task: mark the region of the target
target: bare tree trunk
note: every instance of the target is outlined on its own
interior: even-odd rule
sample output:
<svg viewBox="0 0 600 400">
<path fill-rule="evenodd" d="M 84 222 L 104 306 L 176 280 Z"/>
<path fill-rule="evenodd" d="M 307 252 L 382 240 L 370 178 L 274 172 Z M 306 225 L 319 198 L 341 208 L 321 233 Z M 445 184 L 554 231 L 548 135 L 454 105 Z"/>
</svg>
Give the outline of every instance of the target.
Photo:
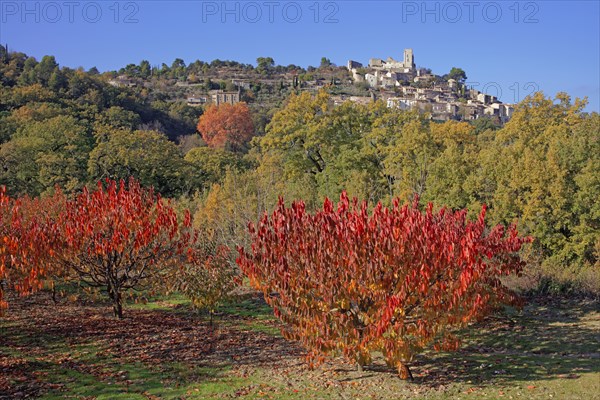
<svg viewBox="0 0 600 400">
<path fill-rule="evenodd" d="M 114 301 L 113 299 L 113 309 L 114 313 L 117 318 L 122 319 L 123 317 L 122 302 L 120 293 L 117 293 L 115 299 Z"/>
<path fill-rule="evenodd" d="M 56 287 L 53 283 L 52 288 L 52 298 L 54 305 L 57 305 L 56 288 Z"/>
<path fill-rule="evenodd" d="M 110 298 L 111 298 L 113 305 L 113 311 L 116 318 L 122 319 L 123 317 L 122 302 L 122 297 L 120 292 L 117 288 L 113 288 L 110 284 L 107 289 Z"/>
<path fill-rule="evenodd" d="M 401 379 L 409 379 L 414 382 L 414 378 L 407 364 L 401 363 L 398 366 L 398 372 Z"/>
<path fill-rule="evenodd" d="M 364 371 L 363 365 L 364 367 L 364 360 L 362 356 L 360 355 L 358 355 L 357 358 L 357 370 L 360 374 L 361 373 Z"/>
</svg>

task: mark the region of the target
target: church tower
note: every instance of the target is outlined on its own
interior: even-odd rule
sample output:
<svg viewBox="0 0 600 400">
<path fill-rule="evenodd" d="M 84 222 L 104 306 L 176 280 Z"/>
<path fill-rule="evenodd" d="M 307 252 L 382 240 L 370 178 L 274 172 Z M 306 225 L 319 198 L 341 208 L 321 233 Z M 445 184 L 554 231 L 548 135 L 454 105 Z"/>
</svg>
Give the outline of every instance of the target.
<svg viewBox="0 0 600 400">
<path fill-rule="evenodd" d="M 405 49 L 404 52 L 404 60 L 403 65 L 407 68 L 415 69 L 414 57 L 413 50 L 411 49 Z"/>
</svg>

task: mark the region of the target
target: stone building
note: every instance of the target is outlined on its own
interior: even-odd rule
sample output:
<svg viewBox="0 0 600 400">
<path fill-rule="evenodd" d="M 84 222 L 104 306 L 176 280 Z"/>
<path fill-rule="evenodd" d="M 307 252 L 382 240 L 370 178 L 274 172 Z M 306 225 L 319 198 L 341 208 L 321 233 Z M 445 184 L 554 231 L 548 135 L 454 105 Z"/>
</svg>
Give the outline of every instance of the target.
<svg viewBox="0 0 600 400">
<path fill-rule="evenodd" d="M 363 67 L 362 63 L 351 60 L 349 60 L 347 64 L 347 69 L 350 71 L 352 71 L 352 69 L 356 69 L 361 68 Z"/>
<path fill-rule="evenodd" d="M 398 61 L 390 57 L 385 60 L 377 58 L 370 59 L 367 67 L 363 68 L 362 64 L 352 60 L 348 61 L 347 68 L 352 74 L 353 82 L 365 82 L 373 89 L 370 93 L 387 102 L 387 106 L 404 110 L 412 109 L 431 114 L 431 119 L 443 121 L 452 119 L 470 121 L 487 116 L 497 119 L 502 123 L 508 121 L 512 115 L 513 109 L 512 105 L 504 104 L 495 96 L 480 92 L 472 88 L 468 88 L 462 83 L 454 79 L 443 80 L 441 76 L 436 75 L 426 68 L 416 68 L 413 49 L 405 49 L 402 61 Z M 339 98 L 338 103 L 351 99 Z"/>
<path fill-rule="evenodd" d="M 111 86 L 118 87 L 133 87 L 137 86 L 136 82 L 131 79 L 125 75 L 122 75 L 118 76 L 114 79 L 110 79 L 108 82 Z"/>
<path fill-rule="evenodd" d="M 207 103 L 208 101 L 207 97 L 203 96 L 195 96 L 193 97 L 188 97 L 187 100 L 187 105 L 189 106 L 196 107 L 201 106 Z"/>
<path fill-rule="evenodd" d="M 405 49 L 403 61 L 398 61 L 389 56 L 386 60 L 376 58 L 370 59 L 369 64 L 369 68 L 388 71 L 397 72 L 408 73 L 415 72 L 416 68 L 414 60 L 414 54 L 412 49 Z"/>
<path fill-rule="evenodd" d="M 214 90 L 210 92 L 212 104 L 218 105 L 224 103 L 235 104 L 240 102 L 240 91 L 234 92 L 226 92 L 222 90 Z"/>
</svg>

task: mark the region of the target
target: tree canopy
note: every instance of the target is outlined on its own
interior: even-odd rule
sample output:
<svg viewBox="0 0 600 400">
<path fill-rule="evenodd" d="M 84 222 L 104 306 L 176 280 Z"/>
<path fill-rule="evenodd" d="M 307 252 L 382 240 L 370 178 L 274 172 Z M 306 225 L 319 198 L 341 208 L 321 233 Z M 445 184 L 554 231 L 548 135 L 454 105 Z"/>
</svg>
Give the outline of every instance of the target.
<svg viewBox="0 0 600 400">
<path fill-rule="evenodd" d="M 235 151 L 243 150 L 254 134 L 254 126 L 250 112 L 246 103 L 241 102 L 233 105 L 228 103 L 208 106 L 199 120 L 197 128 L 201 134 L 204 141 L 212 148 L 225 149 Z"/>
<path fill-rule="evenodd" d="M 464 70 L 460 68 L 454 67 L 453 66 L 447 76 L 449 80 L 450 79 L 453 79 L 460 83 L 463 83 L 467 80 L 467 76 Z"/>
</svg>

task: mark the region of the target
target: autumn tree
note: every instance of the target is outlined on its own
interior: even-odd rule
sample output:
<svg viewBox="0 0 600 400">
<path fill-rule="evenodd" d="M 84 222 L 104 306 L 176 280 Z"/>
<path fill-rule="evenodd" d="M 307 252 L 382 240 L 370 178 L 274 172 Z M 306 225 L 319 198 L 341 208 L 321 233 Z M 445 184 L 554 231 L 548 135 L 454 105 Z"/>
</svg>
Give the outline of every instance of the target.
<svg viewBox="0 0 600 400">
<path fill-rule="evenodd" d="M 430 125 L 431 136 L 437 151 L 428 169 L 427 190 L 423 196 L 424 200 L 428 200 L 438 205 L 444 205 L 455 210 L 470 206 L 472 202 L 468 184 L 469 177 L 473 173 L 477 160 L 477 155 L 479 148 L 474 132 L 476 128 L 465 122 L 447 121 L 440 124 L 434 123 Z M 481 202 L 474 202 L 473 209 L 478 209 Z"/>
<path fill-rule="evenodd" d="M 233 105 L 226 103 L 218 105 L 212 105 L 208 107 L 200 118 L 197 127 L 202 136 L 203 140 L 207 143 L 209 147 L 237 151 L 243 150 L 254 134 L 254 128 L 251 115 L 248 107 L 244 101 Z"/>
<path fill-rule="evenodd" d="M 476 173 L 469 179 L 473 192 L 490 205 L 490 219 L 498 224 L 519 219 L 519 229 L 535 237 L 534 249 L 542 259 L 541 265 L 543 274 L 562 284 L 572 285 L 585 278 L 584 286 L 592 285 L 597 294 L 600 289 L 600 208 L 596 199 L 600 196 L 598 181 L 600 166 L 600 143 L 599 136 L 600 116 L 596 113 L 584 113 L 586 100 L 576 99 L 573 103 L 566 93 L 560 93 L 553 99 L 539 92 L 527 98 L 517 106 L 511 120 L 501 129 L 495 132 L 492 141 L 479 152 Z"/>
<path fill-rule="evenodd" d="M 337 196 L 344 189 L 360 195 L 364 198 L 376 198 L 382 175 L 379 161 L 373 157 L 369 149 L 371 145 L 365 139 L 372 126 L 372 121 L 380 112 L 388 112 L 383 102 L 377 102 L 368 106 L 347 102 L 336 108 L 329 94 L 321 90 L 314 96 L 307 92 L 290 96 L 285 106 L 275 114 L 266 128 L 266 135 L 262 137 L 259 144 L 265 160 L 279 158 L 283 164 L 284 172 L 280 177 L 286 184 L 304 182 L 303 185 L 319 196 L 319 202 L 326 196 Z"/>
<path fill-rule="evenodd" d="M 326 355 L 341 354 L 361 367 L 370 362 L 372 351 L 382 352 L 388 365 L 397 367 L 401 378 L 411 377 L 408 364 L 416 354 L 432 343 L 434 348 L 453 349 L 459 345 L 452 330 L 485 315 L 498 303 L 507 301 L 512 297 L 499 281 L 502 276 L 520 272 L 523 266 L 518 253 L 526 239 L 518 236 L 515 226 L 485 228 L 485 206 L 476 221 L 467 220 L 465 210 L 453 212 L 445 208 L 435 213 L 431 204 L 421 213 L 416 201 L 411 205 L 400 206 L 397 199 L 389 209 L 378 204 L 370 214 L 366 203 L 350 202 L 344 192 L 337 207 L 327 199 L 322 209 L 314 213 L 307 212 L 303 202 L 295 202 L 288 209 L 281 198 L 272 216 L 264 215 L 257 227 L 250 225 L 252 243 L 249 249 L 239 248 L 238 265 L 250 279 L 251 285 L 263 292 L 266 300 L 274 309 L 274 314 L 284 322 L 283 337 L 301 342 L 307 348 L 310 363 L 322 361 Z"/>
<path fill-rule="evenodd" d="M 411 199 L 415 194 L 420 195 L 426 192 L 428 185 L 429 171 L 438 151 L 435 141 L 431 133 L 429 123 L 424 116 L 415 111 L 406 111 L 394 109 L 379 112 L 365 138 L 368 144 L 365 149 L 377 163 L 385 179 L 390 203 L 395 196 L 405 200 Z"/>
<path fill-rule="evenodd" d="M 106 180 L 106 186 L 99 182 L 95 190 L 84 189 L 82 193 L 65 203 L 65 208 L 55 221 L 58 243 L 54 263 L 90 286 L 105 289 L 112 302 L 115 316 L 122 318 L 123 291 L 138 288 L 159 281 L 161 287 L 167 288 L 169 277 L 178 271 L 179 266 L 188 263 L 204 263 L 208 262 L 197 250 L 198 233 L 191 227 L 191 218 L 188 212 L 180 223 L 175 210 L 151 189 L 145 189 L 133 178 L 128 183 Z"/>
<path fill-rule="evenodd" d="M 25 197 L 14 199 L 6 195 L 6 187 L 0 186 L 0 312 L 9 305 L 3 298 L 3 292 L 7 289 L 13 290 L 17 293 L 23 295 L 29 294 L 40 289 L 44 280 L 55 272 L 49 258 L 54 254 L 55 236 L 47 222 L 58 213 L 64 201 L 64 197 L 60 191 L 56 192 L 52 198 L 33 198 Z"/>
<path fill-rule="evenodd" d="M 205 196 L 201 196 L 197 201 L 194 216 L 195 227 L 202 230 L 207 236 L 233 249 L 248 245 L 250 239 L 247 233 L 248 222 L 257 223 L 264 212 L 271 212 L 277 204 L 278 196 L 282 194 L 291 198 L 302 198 L 308 204 L 318 204 L 316 200 L 312 200 L 309 182 L 304 181 L 296 182 L 285 182 L 280 179 L 283 172 L 281 165 L 276 157 L 269 159 L 264 156 L 258 169 L 242 170 L 228 167 L 219 183 L 212 184 Z"/>
<path fill-rule="evenodd" d="M 322 172 L 327 166 L 327 155 L 323 154 L 326 140 L 320 129 L 323 120 L 331 113 L 334 107 L 329 94 L 324 91 L 320 91 L 314 97 L 309 92 L 304 92 L 299 95 L 292 94 L 283 108 L 275 114 L 266 128 L 266 135 L 260 141 L 261 147 L 268 151 L 273 150 L 279 152 L 285 152 L 288 166 L 286 175 L 287 179 L 306 173 L 315 175 Z"/>
<path fill-rule="evenodd" d="M 171 287 L 182 293 L 191 300 L 193 307 L 208 311 L 210 315 L 211 326 L 214 313 L 223 300 L 227 299 L 238 282 L 239 272 L 231 258 L 229 248 L 218 243 L 214 238 L 208 236 L 203 233 L 197 237 L 195 247 L 197 262 L 182 263 L 174 276 L 175 281 L 171 283 Z"/>
</svg>

